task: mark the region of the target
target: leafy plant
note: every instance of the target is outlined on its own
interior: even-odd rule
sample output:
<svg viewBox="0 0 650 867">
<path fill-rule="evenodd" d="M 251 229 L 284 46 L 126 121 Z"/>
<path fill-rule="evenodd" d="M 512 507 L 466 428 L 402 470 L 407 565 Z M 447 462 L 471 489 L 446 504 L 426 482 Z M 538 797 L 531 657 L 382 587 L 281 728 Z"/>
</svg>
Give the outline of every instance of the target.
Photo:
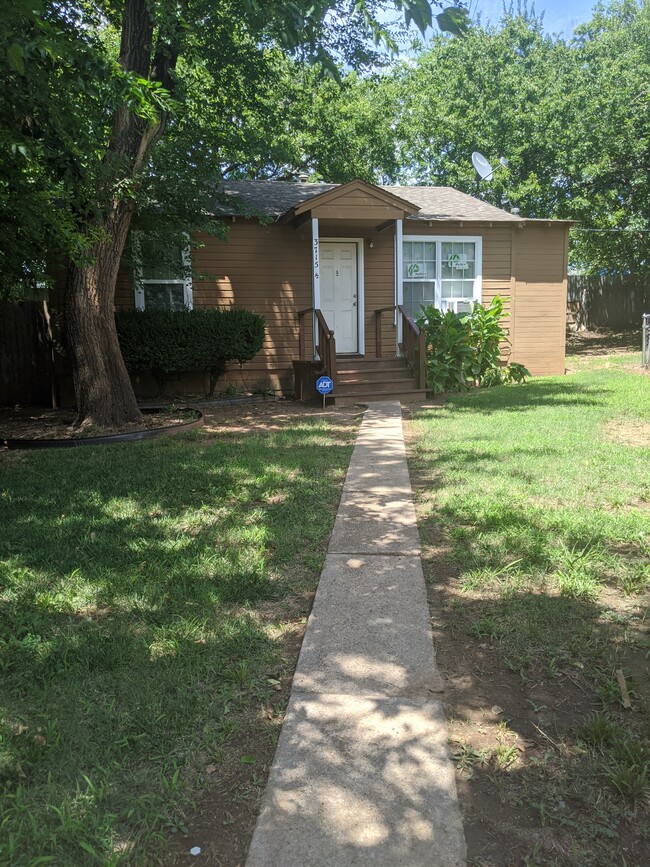
<svg viewBox="0 0 650 867">
<path fill-rule="evenodd" d="M 501 352 L 500 347 L 501 342 L 507 341 L 506 333 L 501 324 L 503 316 L 503 300 L 497 295 L 487 308 L 479 304 L 474 305 L 471 314 L 465 317 L 469 336 L 469 343 L 473 351 L 473 357 L 470 369 L 476 383 L 480 385 L 485 376 L 491 372 L 499 369 Z"/>
<path fill-rule="evenodd" d="M 416 324 L 425 331 L 427 348 L 427 388 L 435 394 L 447 391 L 463 391 L 474 385 L 486 387 L 513 382 L 523 382 L 531 375 L 523 365 L 516 363 L 506 366 L 501 365 L 501 344 L 509 342 L 501 321 L 504 315 L 502 299 L 497 295 L 486 308 L 476 303 L 470 313 L 458 314 L 450 310 L 444 313 L 432 306 L 423 307 Z"/>
<path fill-rule="evenodd" d="M 607 771 L 607 775 L 612 785 L 622 796 L 635 800 L 642 800 L 650 804 L 650 781 L 647 776 L 650 768 L 650 755 L 647 749 L 639 739 L 631 735 L 627 734 L 613 741 L 612 752 L 613 761 Z"/>
<path fill-rule="evenodd" d="M 616 733 L 616 727 L 613 721 L 601 713 L 595 713 L 580 726 L 577 731 L 578 737 L 583 741 L 593 746 L 605 746 L 609 745 L 614 741 Z"/>
<path fill-rule="evenodd" d="M 435 394 L 445 391 L 462 391 L 468 388 L 471 375 L 472 351 L 469 341 L 469 334 L 466 326 L 467 318 L 450 311 L 443 313 L 432 306 L 423 308 L 423 314 L 418 320 L 418 326 L 426 331 L 427 359 L 426 378 L 427 388 Z"/>
</svg>

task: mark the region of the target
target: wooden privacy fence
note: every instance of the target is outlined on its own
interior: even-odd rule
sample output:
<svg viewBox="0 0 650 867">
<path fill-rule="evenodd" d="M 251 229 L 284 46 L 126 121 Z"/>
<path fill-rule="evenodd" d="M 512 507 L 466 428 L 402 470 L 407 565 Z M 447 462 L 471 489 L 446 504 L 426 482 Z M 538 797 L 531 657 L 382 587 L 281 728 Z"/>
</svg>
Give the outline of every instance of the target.
<svg viewBox="0 0 650 867">
<path fill-rule="evenodd" d="M 51 333 L 47 304 L 42 301 L 26 301 L 18 303 L 0 301 L 0 406 L 20 405 L 53 406 L 53 364 L 51 344 L 47 336 Z"/>
<path fill-rule="evenodd" d="M 636 275 L 620 275 L 610 276 L 588 275 L 578 275 L 568 277 L 567 310 L 567 320 L 570 328 L 574 330 L 593 329 L 600 327 L 607 327 L 617 329 L 640 327 L 642 315 L 650 310 L 650 280 Z"/>
</svg>

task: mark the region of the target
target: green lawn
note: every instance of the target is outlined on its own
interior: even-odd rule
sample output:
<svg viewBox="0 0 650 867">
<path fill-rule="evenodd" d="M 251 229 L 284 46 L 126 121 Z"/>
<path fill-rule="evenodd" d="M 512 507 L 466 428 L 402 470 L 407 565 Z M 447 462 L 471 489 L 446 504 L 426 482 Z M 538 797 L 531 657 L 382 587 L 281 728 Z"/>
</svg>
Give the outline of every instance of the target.
<svg viewBox="0 0 650 867">
<path fill-rule="evenodd" d="M 267 432 L 195 432 L 147 443 L 0 455 L 0 863 L 15 865 L 150 863 L 173 829 L 182 828 L 189 804 L 206 784 L 205 765 L 219 766 L 236 732 L 238 712 L 263 707 L 275 687 L 283 618 L 291 616 L 293 599 L 315 587 L 353 443 L 355 426 L 312 414 L 287 416 Z"/>
<path fill-rule="evenodd" d="M 460 767 L 487 774 L 494 802 L 505 804 L 503 828 L 509 821 L 513 855 L 529 864 L 586 864 L 637 863 L 632 842 L 625 860 L 619 860 L 625 835 L 639 834 L 648 855 L 644 806 L 650 803 L 650 687 L 648 675 L 647 607 L 650 584 L 650 377 L 596 359 L 586 369 L 567 377 L 533 379 L 527 383 L 452 396 L 443 406 L 424 409 L 414 416 L 411 464 L 425 554 L 425 571 L 431 584 L 443 663 L 447 644 L 456 648 L 456 658 L 447 660 L 455 677 L 472 676 L 482 692 L 451 698 L 452 730 L 461 734 Z M 543 747 L 530 758 L 513 747 L 508 764 L 499 763 L 510 713 L 512 737 L 539 741 Z M 497 687 L 502 690 L 496 703 L 507 708 L 492 751 L 482 750 Z M 622 668 L 632 697 L 632 710 L 624 711 L 615 672 Z M 480 794 L 473 776 L 467 797 L 480 813 Z M 477 834 L 487 846 L 488 832 L 479 828 Z M 511 863 L 506 859 L 471 863 Z M 518 832 L 516 810 L 523 810 Z"/>
</svg>

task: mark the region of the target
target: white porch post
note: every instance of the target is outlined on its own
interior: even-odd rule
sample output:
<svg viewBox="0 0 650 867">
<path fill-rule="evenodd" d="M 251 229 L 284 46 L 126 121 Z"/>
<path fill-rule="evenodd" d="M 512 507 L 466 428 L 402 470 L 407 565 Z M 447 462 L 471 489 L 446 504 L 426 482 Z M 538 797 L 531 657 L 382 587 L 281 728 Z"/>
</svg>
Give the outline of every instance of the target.
<svg viewBox="0 0 650 867">
<path fill-rule="evenodd" d="M 318 218 L 312 218 L 312 251 L 313 273 L 313 306 L 320 309 L 320 272 L 319 249 L 319 223 Z"/>
<path fill-rule="evenodd" d="M 318 310 L 321 304 L 320 291 L 320 265 L 319 242 L 319 223 L 318 218 L 312 218 L 311 222 L 312 228 L 312 274 L 313 296 L 313 307 Z M 313 335 L 314 357 L 316 359 L 317 333 L 317 322 L 315 314 L 313 316 Z"/>
<path fill-rule="evenodd" d="M 395 221 L 395 300 L 396 308 L 403 304 L 403 221 L 399 219 Z M 396 324 L 396 339 L 397 341 L 396 354 L 400 356 L 400 345 L 402 342 L 402 317 L 398 310 L 395 310 Z"/>
</svg>

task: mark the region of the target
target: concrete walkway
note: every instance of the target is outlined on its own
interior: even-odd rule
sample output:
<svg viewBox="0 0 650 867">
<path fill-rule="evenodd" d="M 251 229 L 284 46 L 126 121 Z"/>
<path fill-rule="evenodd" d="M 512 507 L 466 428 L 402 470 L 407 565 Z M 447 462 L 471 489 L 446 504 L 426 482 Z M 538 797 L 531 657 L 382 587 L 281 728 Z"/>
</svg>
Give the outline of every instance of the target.
<svg viewBox="0 0 650 867">
<path fill-rule="evenodd" d="M 465 846 L 440 694 L 443 688 L 436 667 L 420 554 L 420 547 L 405 453 L 399 402 L 371 403 L 363 420 L 348 472 L 325 563 L 296 670 L 290 700 L 247 861 L 247 867 L 313 867 L 359 865 L 425 865 L 448 867 L 464 864 Z"/>
</svg>

